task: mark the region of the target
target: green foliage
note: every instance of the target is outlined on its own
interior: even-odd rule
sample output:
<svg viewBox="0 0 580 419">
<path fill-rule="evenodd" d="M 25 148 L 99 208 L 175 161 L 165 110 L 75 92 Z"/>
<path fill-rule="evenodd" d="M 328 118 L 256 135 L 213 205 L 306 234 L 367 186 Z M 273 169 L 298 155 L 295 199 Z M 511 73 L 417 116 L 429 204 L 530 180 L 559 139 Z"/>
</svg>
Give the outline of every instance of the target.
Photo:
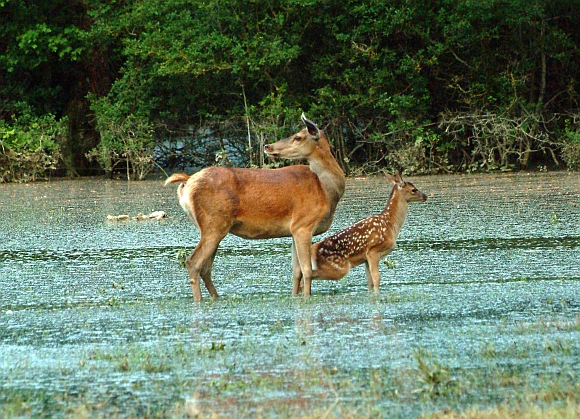
<svg viewBox="0 0 580 419">
<path fill-rule="evenodd" d="M 219 126 L 220 135 L 247 151 L 246 161 L 255 166 L 263 166 L 263 143 L 287 134 L 303 109 L 326 130 L 341 164 L 349 171 L 374 172 L 401 166 L 414 173 L 525 169 L 535 162 L 564 161 L 569 168 L 578 167 L 574 128 L 567 130 L 559 115 L 577 113 L 578 83 L 580 76 L 580 3 L 568 1 L 560 2 L 516 0 L 497 1 L 413 0 L 378 1 L 268 0 L 151 0 L 147 1 L 55 0 L 46 2 L 3 2 L 2 10 L 6 23 L 0 26 L 0 118 L 7 119 L 5 109 L 11 108 L 16 97 L 32 106 L 37 114 L 68 115 L 71 132 L 62 151 L 68 166 L 76 166 L 89 149 L 92 159 L 108 171 L 121 164 L 138 167 L 137 156 L 150 156 L 151 147 L 195 129 Z M 469 117 L 476 125 L 449 125 L 450 118 Z M 114 132 L 135 132 L 134 137 L 112 141 Z M 495 121 L 484 120 L 484 115 L 495 115 Z M 128 177 L 140 178 L 139 169 Z"/>
<path fill-rule="evenodd" d="M 118 106 L 111 104 L 108 98 L 93 98 L 91 109 L 95 112 L 96 125 L 101 137 L 99 145 L 87 154 L 87 158 L 96 160 L 105 171 L 111 173 L 119 164 L 124 166 L 128 180 L 143 180 L 153 167 L 153 130 L 151 124 L 147 118 L 132 113 L 126 114 L 121 111 Z"/>
<path fill-rule="evenodd" d="M 184 248 L 177 250 L 176 258 L 177 262 L 178 262 L 180 267 L 186 267 L 186 260 L 191 253 L 192 251 L 185 248 Z"/>
<path fill-rule="evenodd" d="M 552 121 L 548 121 L 544 116 L 535 112 L 526 112 L 518 116 L 511 114 L 509 110 L 505 110 L 501 113 L 489 112 L 456 113 L 448 113 L 441 115 L 440 127 L 444 129 L 445 137 L 449 143 L 465 152 L 460 166 L 461 170 L 469 172 L 484 170 L 491 171 L 498 170 L 507 171 L 519 168 L 525 169 L 532 154 L 540 152 L 549 152 L 550 140 L 548 134 L 548 128 Z"/>
<path fill-rule="evenodd" d="M 384 262 L 388 269 L 395 269 L 397 265 L 397 262 L 393 260 L 387 259 L 385 259 Z"/>
<path fill-rule="evenodd" d="M 574 170 L 580 169 L 580 122 L 580 115 L 576 115 L 573 120 L 567 119 L 565 122 L 565 127 L 562 144 L 562 159 L 565 161 L 568 168 Z"/>
<path fill-rule="evenodd" d="M 431 354 L 422 349 L 418 349 L 415 353 L 414 356 L 418 364 L 417 370 L 419 386 L 412 392 L 422 394 L 426 396 L 432 397 L 446 393 L 453 389 L 455 379 L 450 376 L 449 369 L 445 367 L 438 361 L 432 358 Z"/>
<path fill-rule="evenodd" d="M 17 117 L 14 113 L 9 121 L 0 120 L 0 182 L 15 181 L 34 181 L 40 178 L 44 178 L 50 170 L 56 169 L 56 165 L 60 157 L 60 145 L 67 132 L 66 119 L 57 120 L 54 116 L 49 114 L 40 117 L 34 116 L 27 107 L 23 106 Z"/>
<path fill-rule="evenodd" d="M 263 150 L 266 143 L 279 139 L 291 134 L 291 131 L 296 131 L 295 117 L 299 109 L 298 105 L 294 105 L 288 104 L 289 98 L 286 85 L 282 85 L 273 92 L 266 96 L 256 105 L 246 106 L 246 112 L 247 124 L 250 135 L 248 142 L 248 149 L 250 157 L 250 164 L 259 167 L 265 166 L 272 167 L 285 163 L 280 161 L 265 162 Z"/>
</svg>

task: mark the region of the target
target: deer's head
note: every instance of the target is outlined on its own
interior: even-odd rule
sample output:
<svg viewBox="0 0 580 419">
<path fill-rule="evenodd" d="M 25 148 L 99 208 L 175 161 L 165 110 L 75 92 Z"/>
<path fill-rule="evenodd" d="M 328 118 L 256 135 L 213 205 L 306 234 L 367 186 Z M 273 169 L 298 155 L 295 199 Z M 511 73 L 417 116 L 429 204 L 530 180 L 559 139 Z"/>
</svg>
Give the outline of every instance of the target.
<svg viewBox="0 0 580 419">
<path fill-rule="evenodd" d="M 321 132 L 314 122 L 307 119 L 303 113 L 301 117 L 306 126 L 305 128 L 289 137 L 272 144 L 266 144 L 264 150 L 267 156 L 291 159 L 308 159 L 311 154 L 315 151 L 321 138 Z"/>
<path fill-rule="evenodd" d="M 402 178 L 400 171 L 397 171 L 394 176 L 387 174 L 387 178 L 394 186 L 407 202 L 423 202 L 427 200 L 427 196 L 422 192 L 416 188 L 413 184 L 409 182 L 405 182 Z"/>
</svg>

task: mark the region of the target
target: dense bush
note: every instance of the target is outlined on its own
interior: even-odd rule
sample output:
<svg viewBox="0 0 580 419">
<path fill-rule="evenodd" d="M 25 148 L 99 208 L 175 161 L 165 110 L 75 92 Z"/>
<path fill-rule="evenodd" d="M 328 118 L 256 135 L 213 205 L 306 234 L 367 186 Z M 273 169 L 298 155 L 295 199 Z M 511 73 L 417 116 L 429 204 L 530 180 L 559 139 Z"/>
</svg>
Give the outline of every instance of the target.
<svg viewBox="0 0 580 419">
<path fill-rule="evenodd" d="M 570 119 L 566 119 L 566 127 L 562 136 L 561 142 L 562 146 L 562 158 L 570 169 L 576 170 L 580 169 L 580 114 L 576 114 Z"/>
<path fill-rule="evenodd" d="M 149 119 L 136 113 L 123 113 L 116 103 L 112 103 L 106 98 L 93 99 L 91 108 L 94 112 L 96 127 L 100 134 L 101 139 L 97 146 L 86 154 L 89 160 L 96 160 L 105 171 L 110 174 L 116 167 L 121 166 L 125 171 L 127 180 L 143 180 L 153 167 L 153 154 L 154 148 L 153 129 Z"/>
<path fill-rule="evenodd" d="M 339 3 L 326 0 L 149 0 L 145 1 L 53 0 L 25 2 L 0 2 L 6 25 L 0 25 L 0 117 L 9 120 L 2 108 L 10 108 L 16 96 L 27 102 L 40 114 L 68 115 L 69 135 L 61 150 L 71 173 L 96 163 L 109 172 L 121 167 L 131 178 L 139 178 L 150 169 L 154 149 L 171 142 L 191 145 L 185 154 L 207 155 L 206 164 L 241 162 L 263 166 L 262 144 L 295 130 L 302 109 L 328 133 L 339 161 L 348 171 L 371 172 L 400 165 L 415 173 L 527 169 L 539 164 L 575 168 L 577 126 L 563 115 L 577 115 L 580 73 L 580 4 L 576 1 L 481 0 L 477 2 L 449 0 L 347 0 Z M 188 135 L 193 132 L 211 132 L 222 137 L 219 146 L 200 151 L 208 138 Z M 228 155 L 233 150 L 245 150 L 244 160 Z M 176 156 L 164 156 L 163 162 L 174 161 Z"/>
<path fill-rule="evenodd" d="M 19 116 L 13 115 L 9 121 L 0 120 L 0 182 L 15 181 L 33 181 L 46 177 L 50 170 L 55 170 L 60 158 L 60 144 L 66 136 L 66 120 L 57 121 L 53 115 L 45 115 L 38 118 L 25 111 Z"/>
</svg>

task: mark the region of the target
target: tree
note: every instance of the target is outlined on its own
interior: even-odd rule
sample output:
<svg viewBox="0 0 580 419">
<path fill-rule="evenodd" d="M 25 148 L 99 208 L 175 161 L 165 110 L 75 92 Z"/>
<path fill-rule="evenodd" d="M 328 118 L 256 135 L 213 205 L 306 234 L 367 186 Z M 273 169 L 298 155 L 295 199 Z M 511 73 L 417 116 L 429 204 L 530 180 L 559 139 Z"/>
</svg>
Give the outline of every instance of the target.
<svg viewBox="0 0 580 419">
<path fill-rule="evenodd" d="M 105 0 L 39 0 L 24 2 L 0 1 L 4 23 L 0 27 L 0 117 L 8 122 L 22 101 L 39 117 L 48 113 L 67 120 L 69 135 L 61 146 L 68 173 L 93 168 L 84 156 L 112 149 L 101 145 L 114 139 L 109 134 L 129 120 L 146 126 L 141 141 L 148 153 L 173 141 L 188 145 L 190 155 L 207 146 L 209 151 L 195 164 L 216 164 L 212 155 L 222 163 L 261 164 L 262 143 L 291 131 L 302 109 L 327 130 L 340 161 L 347 170 L 374 171 L 402 165 L 415 172 L 512 169 L 560 159 L 561 152 L 574 161 L 562 138 L 575 138 L 578 92 L 580 73 L 580 3 L 573 0 L 503 0 L 462 1 L 448 0 L 348 0 L 341 2 L 326 0 L 128 0 L 112 2 Z M 226 155 L 234 148 L 248 157 L 235 162 Z M 111 121 L 108 131 L 98 110 Z"/>
<path fill-rule="evenodd" d="M 69 135 L 62 139 L 63 162 L 69 174 L 86 173 L 85 152 L 97 143 L 98 137 L 91 122 L 87 93 L 106 94 L 115 76 L 117 64 L 112 47 L 116 39 L 101 28 L 95 32 L 95 20 L 111 9 L 106 1 L 78 0 L 34 0 L 26 2 L 8 1 L 0 2 L 2 21 L 0 28 L 0 77 L 3 81 L 0 86 L 0 117 L 7 118 L 17 110 L 16 103 L 25 102 L 33 113 L 39 115 L 52 114 L 58 119 L 66 118 L 69 128 Z"/>
</svg>

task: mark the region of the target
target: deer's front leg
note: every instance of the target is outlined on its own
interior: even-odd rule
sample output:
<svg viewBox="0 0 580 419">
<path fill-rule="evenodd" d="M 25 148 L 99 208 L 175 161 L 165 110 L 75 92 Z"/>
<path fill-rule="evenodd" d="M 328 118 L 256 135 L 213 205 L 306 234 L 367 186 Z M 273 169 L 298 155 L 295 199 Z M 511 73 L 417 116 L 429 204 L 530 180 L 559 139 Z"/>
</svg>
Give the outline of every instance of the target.
<svg viewBox="0 0 580 419">
<path fill-rule="evenodd" d="M 293 281 L 293 288 L 292 295 L 298 295 L 301 288 L 302 272 L 296 248 L 296 243 L 293 237 L 292 246 L 292 259 Z"/>
<path fill-rule="evenodd" d="M 310 296 L 311 292 L 312 269 L 311 254 L 310 250 L 312 243 L 312 232 L 308 230 L 299 230 L 293 234 L 294 244 L 303 282 L 303 295 L 306 297 Z M 294 294 L 300 286 L 300 278 L 297 279 L 295 274 L 293 293 Z"/>
</svg>

